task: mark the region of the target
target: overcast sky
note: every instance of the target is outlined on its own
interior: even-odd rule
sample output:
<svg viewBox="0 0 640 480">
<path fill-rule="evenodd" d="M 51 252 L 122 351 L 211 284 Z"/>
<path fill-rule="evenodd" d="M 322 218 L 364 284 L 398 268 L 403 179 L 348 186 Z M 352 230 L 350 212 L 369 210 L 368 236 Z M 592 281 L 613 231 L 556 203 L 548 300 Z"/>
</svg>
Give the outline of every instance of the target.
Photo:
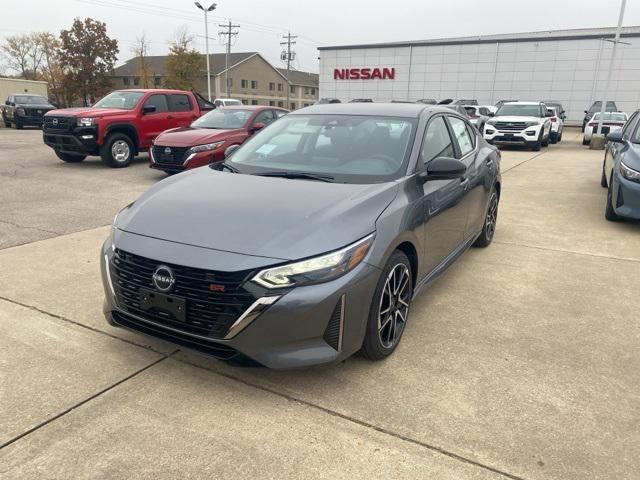
<svg viewBox="0 0 640 480">
<path fill-rule="evenodd" d="M 271 0 L 217 0 L 218 7 L 209 18 L 210 37 L 217 37 L 210 42 L 210 52 L 223 52 L 224 48 L 217 38 L 218 24 L 230 19 L 241 26 L 233 51 L 259 51 L 278 67 L 282 64 L 279 59 L 281 35 L 289 30 L 298 35 L 296 69 L 318 72 L 317 46 L 425 39 L 434 38 L 561 29 L 613 26 L 617 23 L 620 0 L 537 0 L 533 2 L 497 0 Z M 136 38 L 144 32 L 151 43 L 151 55 L 167 54 L 167 42 L 181 26 L 186 26 L 192 35 L 196 35 L 196 48 L 204 52 L 204 22 L 202 12 L 195 7 L 192 1 L 182 0 L 0 0 L 0 37 L 33 31 L 59 31 L 70 26 L 74 17 L 90 17 L 106 22 L 109 35 L 120 42 L 120 62 L 131 57 L 130 49 Z M 640 25 L 640 0 L 628 0 L 624 26 Z M 205 7 L 211 4 L 200 0 Z"/>
</svg>

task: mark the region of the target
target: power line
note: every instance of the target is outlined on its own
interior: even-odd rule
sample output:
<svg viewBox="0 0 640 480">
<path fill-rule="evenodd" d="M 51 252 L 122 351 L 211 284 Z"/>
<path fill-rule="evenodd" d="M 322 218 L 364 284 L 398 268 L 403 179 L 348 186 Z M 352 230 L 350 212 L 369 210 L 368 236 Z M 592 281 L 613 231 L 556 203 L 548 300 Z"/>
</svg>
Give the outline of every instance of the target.
<svg viewBox="0 0 640 480">
<path fill-rule="evenodd" d="M 292 35 L 289 31 L 285 36 L 281 37 L 287 40 L 284 42 L 280 42 L 280 45 L 286 45 L 286 50 L 283 50 L 281 57 L 282 60 L 286 60 L 287 70 L 287 108 L 290 108 L 290 93 L 291 89 L 290 74 L 291 61 L 295 58 L 295 52 L 292 52 L 291 47 L 297 43 L 294 41 L 297 37 L 296 35 Z"/>
<path fill-rule="evenodd" d="M 238 30 L 233 30 L 238 27 L 239 29 L 240 25 L 234 25 L 230 20 L 225 24 L 219 24 L 219 28 L 220 27 L 225 29 L 218 32 L 222 35 L 225 40 L 224 44 L 226 45 L 225 66 L 225 76 L 226 94 L 226 98 L 230 98 L 230 88 L 228 75 L 229 63 L 229 58 L 232 41 L 232 38 L 239 34 Z"/>
</svg>

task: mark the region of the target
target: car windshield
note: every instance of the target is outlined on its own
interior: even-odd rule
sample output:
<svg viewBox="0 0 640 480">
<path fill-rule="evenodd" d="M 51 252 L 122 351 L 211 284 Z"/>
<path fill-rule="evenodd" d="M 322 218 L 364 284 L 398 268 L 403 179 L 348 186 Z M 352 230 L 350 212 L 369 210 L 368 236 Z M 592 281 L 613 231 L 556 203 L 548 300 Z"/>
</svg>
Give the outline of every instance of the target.
<svg viewBox="0 0 640 480">
<path fill-rule="evenodd" d="M 540 117 L 540 109 L 539 105 L 535 104 L 528 105 L 526 104 L 504 104 L 497 110 L 496 116 L 521 116 Z"/>
<path fill-rule="evenodd" d="M 626 122 L 627 119 L 626 114 L 617 112 L 606 112 L 603 117 L 604 122 L 605 121 L 611 121 Z M 597 120 L 601 117 L 599 112 L 594 115 L 594 116 L 592 120 Z"/>
<path fill-rule="evenodd" d="M 212 111 L 192 122 L 191 127 L 197 128 L 220 129 L 233 129 L 242 128 L 252 115 L 252 111 L 248 110 L 232 109 L 223 109 L 219 108 Z"/>
<path fill-rule="evenodd" d="M 601 111 L 602 106 L 602 102 L 600 101 L 596 101 L 591 107 L 589 110 L 590 113 Z M 606 104 L 605 111 L 616 111 L 617 109 L 615 102 L 609 101 L 607 101 Z"/>
<path fill-rule="evenodd" d="M 245 143 L 228 161 L 243 173 L 255 174 L 272 173 L 304 173 L 322 175 L 335 182 L 348 183 L 378 183 L 392 180 L 401 176 L 406 166 L 409 142 L 417 120 L 404 118 L 340 115 L 288 115 L 275 122 Z"/>
<path fill-rule="evenodd" d="M 36 95 L 19 95 L 15 97 L 15 104 L 21 104 L 25 105 L 30 104 L 38 104 L 36 105 L 48 104 L 48 101 L 44 97 Z"/>
<path fill-rule="evenodd" d="M 117 108 L 130 110 L 135 108 L 138 101 L 145 95 L 141 92 L 129 91 L 114 91 L 101 99 L 93 105 L 93 107 L 100 108 Z"/>
</svg>

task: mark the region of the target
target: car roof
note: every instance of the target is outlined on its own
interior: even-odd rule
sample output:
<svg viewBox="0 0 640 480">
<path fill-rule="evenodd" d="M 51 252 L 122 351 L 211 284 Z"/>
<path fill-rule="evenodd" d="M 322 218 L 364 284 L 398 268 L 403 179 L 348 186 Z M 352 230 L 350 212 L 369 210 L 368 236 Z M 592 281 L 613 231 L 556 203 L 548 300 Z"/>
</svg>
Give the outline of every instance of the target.
<svg viewBox="0 0 640 480">
<path fill-rule="evenodd" d="M 270 106 L 260 105 L 246 105 L 242 104 L 240 105 L 233 105 L 217 107 L 216 109 L 223 110 L 246 110 L 250 111 L 263 110 L 273 110 L 273 109 L 277 110 L 288 111 L 281 107 Z"/>
<path fill-rule="evenodd" d="M 517 101 L 515 102 L 506 102 L 505 105 L 539 105 L 544 102 L 531 102 L 521 101 Z"/>
<path fill-rule="evenodd" d="M 418 118 L 426 110 L 430 110 L 438 106 L 420 103 L 386 103 L 364 102 L 360 103 L 356 102 L 353 103 L 320 104 L 302 108 L 291 113 L 291 115 L 300 114 L 324 114 L 347 115 L 384 116 Z M 439 107 L 437 111 L 451 111 L 450 109 L 446 109 Z"/>
</svg>

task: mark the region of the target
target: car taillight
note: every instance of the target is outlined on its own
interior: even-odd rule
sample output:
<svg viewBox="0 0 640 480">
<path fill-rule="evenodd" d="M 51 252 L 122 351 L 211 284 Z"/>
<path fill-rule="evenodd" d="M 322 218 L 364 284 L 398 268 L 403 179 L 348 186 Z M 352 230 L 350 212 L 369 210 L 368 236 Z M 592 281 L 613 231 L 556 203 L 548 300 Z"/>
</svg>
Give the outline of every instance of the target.
<svg viewBox="0 0 640 480">
<path fill-rule="evenodd" d="M 588 124 L 588 126 L 593 127 L 597 126 L 597 123 L 594 123 L 592 122 Z"/>
<path fill-rule="evenodd" d="M 551 116 L 550 121 L 555 123 L 557 120 L 555 117 L 552 117 Z"/>
</svg>

